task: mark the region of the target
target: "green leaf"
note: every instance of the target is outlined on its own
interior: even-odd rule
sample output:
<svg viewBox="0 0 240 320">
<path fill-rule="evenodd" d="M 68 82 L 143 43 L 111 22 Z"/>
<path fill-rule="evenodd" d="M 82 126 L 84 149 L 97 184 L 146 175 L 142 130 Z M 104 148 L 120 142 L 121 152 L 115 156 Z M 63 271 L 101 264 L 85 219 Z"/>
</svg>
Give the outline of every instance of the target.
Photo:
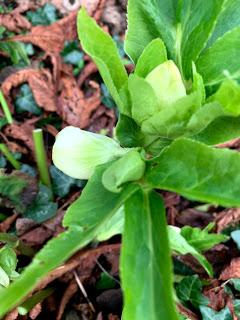
<svg viewBox="0 0 240 320">
<path fill-rule="evenodd" d="M 240 251 L 240 230 L 234 230 L 236 231 L 232 231 L 231 234 L 231 238 L 233 239 L 237 246 Z"/>
<path fill-rule="evenodd" d="M 32 91 L 29 85 L 27 84 L 23 84 L 20 88 L 20 90 L 17 96 L 15 101 L 16 111 L 18 113 L 26 112 L 26 111 L 31 113 L 35 115 L 41 115 L 42 113 L 42 111 L 36 103 L 35 99 L 34 99 Z"/>
<path fill-rule="evenodd" d="M 1 266 L 0 267 L 0 286 L 7 287 L 9 286 L 10 282 L 10 280 L 7 274 Z"/>
<path fill-rule="evenodd" d="M 132 104 L 131 110 L 133 118 L 139 126 L 142 122 L 150 117 L 155 113 L 160 110 L 159 102 L 155 93 L 151 85 L 145 80 L 135 75 L 130 75 L 128 85 L 131 98 Z"/>
<path fill-rule="evenodd" d="M 24 211 L 26 207 L 34 198 L 36 193 L 36 189 L 35 182 L 33 178 L 25 174 L 18 171 L 15 171 L 10 174 L 5 174 L 3 170 L 0 170 L 0 201 L 1 205 L 4 205 L 10 207 L 14 207 L 20 212 Z"/>
<path fill-rule="evenodd" d="M 186 133 L 186 127 L 194 111 L 196 111 L 200 106 L 200 101 L 198 93 L 195 92 L 178 100 L 169 108 L 165 108 L 158 112 L 148 119 L 142 123 L 142 132 L 148 135 L 152 135 L 163 138 L 174 139 Z"/>
<path fill-rule="evenodd" d="M 29 60 L 24 47 L 22 43 L 15 41 L 11 41 L 8 40 L 0 42 L 0 50 L 8 54 L 13 64 L 19 64 L 23 61 L 27 66 L 29 64 Z"/>
<path fill-rule="evenodd" d="M 57 21 L 58 20 L 58 16 L 56 7 L 52 4 L 50 3 L 46 3 L 43 7 L 39 8 L 35 11 L 27 11 L 26 16 L 33 26 L 42 25 L 49 25 Z"/>
<path fill-rule="evenodd" d="M 235 299 L 233 305 L 234 303 L 234 312 L 238 319 L 240 316 L 240 299 Z"/>
<path fill-rule="evenodd" d="M 181 69 L 183 65 L 184 72 L 188 79 L 191 70 L 191 63 L 196 60 L 202 50 L 205 46 L 215 24 L 215 21 L 222 8 L 223 0 L 197 1 L 191 1 L 185 0 L 181 1 L 171 0 L 156 1 L 152 0 L 148 1 L 136 0 L 130 0 L 128 3 L 128 29 L 125 48 L 130 57 L 136 62 L 144 49 L 154 38 L 161 38 L 164 42 L 167 48 L 170 58 L 174 60 Z"/>
<path fill-rule="evenodd" d="M 73 203 L 68 209 L 64 218 L 63 224 L 65 227 L 72 226 L 78 226 L 82 227 L 87 228 L 91 226 L 93 227 L 98 224 L 101 219 L 102 221 L 108 212 L 108 219 L 119 209 L 127 198 L 138 189 L 137 185 L 128 185 L 122 192 L 118 193 L 113 193 L 104 188 L 102 181 L 102 177 L 103 173 L 110 164 L 100 166 L 96 169 L 94 175 L 92 176 L 83 190 L 80 198 Z"/>
<path fill-rule="evenodd" d="M 84 56 L 83 52 L 80 50 L 77 39 L 74 41 L 67 41 L 64 46 L 64 48 L 61 53 L 62 58 L 63 56 L 63 61 L 68 64 L 71 64 L 77 66 L 84 66 L 84 59 L 83 61 Z"/>
<path fill-rule="evenodd" d="M 98 233 L 96 240 L 102 242 L 100 241 L 105 241 L 116 235 L 121 234 L 123 233 L 124 225 L 124 206 L 122 206 L 115 212 L 113 216 L 106 221 L 99 230 Z"/>
<path fill-rule="evenodd" d="M 192 138 L 202 142 L 209 145 L 214 145 L 226 142 L 227 141 L 240 137 L 240 117 L 224 116 L 216 119 L 212 122 L 202 131 L 199 134 L 192 136 Z"/>
<path fill-rule="evenodd" d="M 143 138 L 144 138 L 139 126 L 137 124 L 133 119 L 129 117 L 122 114 L 120 114 L 120 117 L 117 124 L 116 129 L 116 135 L 122 147 L 137 147 L 141 146 L 143 142 Z"/>
<path fill-rule="evenodd" d="M 128 182 L 133 182 L 141 179 L 144 173 L 145 169 L 145 163 L 138 151 L 132 150 L 122 157 L 110 165 L 103 174 L 102 179 L 103 186 L 108 190 L 112 192 L 119 193 L 123 188 L 121 186 Z"/>
<path fill-rule="evenodd" d="M 223 72 L 227 70 L 231 77 L 235 79 L 240 79 L 240 74 L 239 65 L 237 62 L 239 58 L 240 52 L 240 26 L 230 31 L 225 34 L 220 38 L 210 47 L 206 50 L 204 52 L 196 62 L 196 65 L 199 72 L 203 77 L 205 85 L 210 86 L 214 85 L 224 80 L 226 76 Z"/>
<path fill-rule="evenodd" d="M 184 226 L 181 230 L 181 234 L 187 241 L 187 242 L 197 250 L 201 252 L 204 251 L 208 250 L 217 244 L 228 240 L 229 238 L 228 236 L 221 234 L 212 233 L 208 233 L 208 229 L 207 228 L 202 230 L 199 228 L 195 228 L 188 226 Z"/>
<path fill-rule="evenodd" d="M 239 291 L 240 293 L 240 279 L 238 278 L 232 278 L 229 282 L 234 286 L 235 290 Z"/>
<path fill-rule="evenodd" d="M 127 320 L 146 320 L 144 319 L 155 320 L 164 319 L 173 320 L 178 319 L 174 303 L 173 294 L 173 287 L 172 270 L 170 252 L 164 206 L 161 197 L 156 192 L 144 192 L 140 190 L 126 201 L 125 206 L 125 221 L 121 260 L 121 279 L 125 302 L 125 306 L 123 312 L 123 318 Z"/>
<path fill-rule="evenodd" d="M 54 194 L 60 197 L 63 197 L 67 195 L 72 187 L 77 185 L 80 186 L 84 186 L 84 181 L 82 180 L 78 180 L 70 177 L 66 175 L 61 171 L 58 169 L 53 165 L 49 168 L 52 180 L 52 186 Z"/>
<path fill-rule="evenodd" d="M 202 319 L 205 320 L 231 320 L 233 319 L 230 311 L 228 307 L 226 307 L 219 312 L 217 312 L 210 308 L 205 306 L 200 306 L 200 310 L 202 315 Z"/>
<path fill-rule="evenodd" d="M 186 139 L 177 139 L 167 148 L 162 152 L 160 156 L 149 165 L 146 175 L 146 179 L 152 187 L 176 192 L 188 198 L 210 203 L 213 203 L 228 207 L 239 207 L 240 203 L 239 191 L 240 181 L 240 156 L 237 152 L 225 149 L 220 149 L 212 148 L 201 143 Z"/>
<path fill-rule="evenodd" d="M 198 307 L 200 305 L 208 305 L 209 303 L 209 299 L 202 294 L 202 285 L 201 280 L 200 280 L 198 275 L 195 275 L 191 276 L 187 276 L 183 278 L 177 286 L 176 291 L 177 295 L 179 299 L 185 302 L 189 302 L 188 301 L 192 303 L 194 307 Z"/>
<path fill-rule="evenodd" d="M 169 225 L 168 230 L 169 238 L 170 242 L 170 246 L 173 251 L 179 254 L 190 254 L 196 258 L 197 260 L 203 267 L 210 276 L 212 276 L 213 272 L 212 268 L 210 264 L 205 257 L 192 246 L 188 243 L 186 239 L 180 234 L 180 229 L 177 228 Z"/>
<path fill-rule="evenodd" d="M 33 202 L 27 209 L 24 213 L 24 217 L 27 218 L 31 219 L 39 223 L 41 223 L 55 216 L 55 215 L 57 211 L 57 203 L 52 202 L 52 193 L 50 189 L 45 186 L 41 184 L 40 183 L 39 191 L 36 197 Z"/>
<path fill-rule="evenodd" d="M 124 67 L 118 52 L 116 45 L 109 35 L 102 30 L 96 23 L 94 19 L 89 17 L 84 9 L 80 9 L 78 16 L 78 33 L 82 46 L 86 52 L 94 61 L 98 67 L 100 73 L 103 79 L 118 107 L 121 113 L 129 115 L 129 110 L 126 110 L 121 98 L 120 97 L 120 91 L 121 89 L 127 81 L 127 73 Z"/>
<path fill-rule="evenodd" d="M 116 287 L 116 281 L 106 273 L 101 273 L 100 279 L 98 280 L 96 284 L 96 288 L 99 290 L 104 290 L 114 288 Z"/>
<path fill-rule="evenodd" d="M 140 57 L 139 58 L 135 68 L 135 74 L 139 76 L 140 77 L 144 78 L 156 67 L 167 60 L 167 53 L 166 48 L 162 40 L 160 39 L 154 39 L 145 47 Z"/>
<path fill-rule="evenodd" d="M 0 266 L 2 267 L 9 277 L 11 277 L 12 272 L 15 271 L 17 264 L 17 259 L 16 254 L 14 250 L 8 246 L 4 246 L 0 251 Z"/>
</svg>

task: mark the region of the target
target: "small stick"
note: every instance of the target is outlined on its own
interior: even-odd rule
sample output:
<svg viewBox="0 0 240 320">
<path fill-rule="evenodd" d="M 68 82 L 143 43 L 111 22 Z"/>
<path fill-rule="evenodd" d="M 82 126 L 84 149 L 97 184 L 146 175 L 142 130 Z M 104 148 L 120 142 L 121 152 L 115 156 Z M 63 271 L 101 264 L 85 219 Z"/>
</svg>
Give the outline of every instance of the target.
<svg viewBox="0 0 240 320">
<path fill-rule="evenodd" d="M 19 170 L 21 166 L 20 162 L 15 159 L 12 154 L 8 148 L 5 144 L 1 143 L 0 146 L 0 150 L 2 153 L 7 159 L 16 170 Z"/>
<path fill-rule="evenodd" d="M 11 113 L 9 107 L 5 98 L 1 90 L 0 91 L 0 102 L 2 106 L 2 108 L 4 112 L 5 116 L 7 120 L 8 124 L 12 124 L 13 122 L 12 114 Z"/>
<path fill-rule="evenodd" d="M 34 130 L 33 131 L 33 136 L 35 151 L 35 156 L 39 172 L 41 182 L 45 185 L 49 187 L 51 190 L 51 182 L 48 169 L 47 158 L 44 145 L 42 129 L 36 129 Z"/>
<path fill-rule="evenodd" d="M 92 311 L 95 313 L 96 311 L 92 303 L 89 299 L 86 291 L 81 281 L 76 272 L 77 271 L 73 271 L 75 279 L 83 295 L 87 301 Z"/>
</svg>

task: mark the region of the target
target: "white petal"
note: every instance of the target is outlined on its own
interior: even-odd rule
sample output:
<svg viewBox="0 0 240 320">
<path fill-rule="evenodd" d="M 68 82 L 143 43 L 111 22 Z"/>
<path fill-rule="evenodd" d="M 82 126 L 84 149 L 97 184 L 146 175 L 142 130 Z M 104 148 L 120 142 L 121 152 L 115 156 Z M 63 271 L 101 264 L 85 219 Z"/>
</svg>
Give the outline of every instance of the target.
<svg viewBox="0 0 240 320">
<path fill-rule="evenodd" d="M 121 148 L 119 144 L 111 138 L 98 134 L 85 131 L 75 127 L 70 126 L 65 128 L 57 135 L 56 142 L 54 143 L 52 156 L 54 164 L 56 167 L 66 174 L 74 178 L 83 179 L 88 179 L 93 173 L 96 166 L 107 162 L 126 153 L 126 149 Z"/>
</svg>

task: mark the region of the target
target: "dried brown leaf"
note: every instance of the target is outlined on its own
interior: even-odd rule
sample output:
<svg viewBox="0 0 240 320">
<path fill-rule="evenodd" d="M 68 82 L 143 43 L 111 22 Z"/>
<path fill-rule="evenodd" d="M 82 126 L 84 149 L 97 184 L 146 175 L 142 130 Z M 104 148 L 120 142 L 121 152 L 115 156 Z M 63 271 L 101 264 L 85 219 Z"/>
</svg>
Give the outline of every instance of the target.
<svg viewBox="0 0 240 320">
<path fill-rule="evenodd" d="M 16 219 L 17 219 L 18 215 L 19 214 L 15 213 L 9 217 L 2 222 L 0 224 L 0 232 L 4 232 L 4 233 L 8 231 L 11 227 L 11 226 Z"/>
<path fill-rule="evenodd" d="M 92 81 L 90 84 L 92 88 L 92 93 L 89 98 L 85 98 L 83 91 L 80 90 L 74 77 L 67 75 L 63 75 L 61 78 L 62 89 L 61 94 L 58 100 L 58 112 L 65 122 L 66 121 L 69 125 L 71 125 L 82 128 L 86 128 L 89 124 L 91 115 L 93 111 L 97 109 L 100 104 L 101 93 L 100 92 L 100 88 L 98 84 Z"/>
<path fill-rule="evenodd" d="M 216 228 L 218 233 L 227 228 L 228 226 L 233 225 L 233 226 L 239 223 L 240 221 L 240 209 L 238 208 L 232 208 L 234 209 L 229 209 L 225 210 L 219 214 L 217 216 L 215 220 L 216 224 Z"/>
<path fill-rule="evenodd" d="M 48 229 L 43 226 L 40 226 L 26 233 L 22 236 L 21 235 L 21 240 L 24 241 L 25 244 L 31 246 L 41 245 L 42 244 L 52 236 L 52 231 Z"/>
<path fill-rule="evenodd" d="M 83 84 L 90 76 L 98 71 L 97 67 L 94 62 L 90 61 L 84 68 L 81 72 L 79 76 L 77 81 L 80 88 Z"/>
<path fill-rule="evenodd" d="M 36 26 L 31 29 L 31 32 L 25 35 L 17 35 L 10 39 L 14 40 L 29 43 L 31 43 L 36 46 L 40 48 L 44 51 L 48 53 L 60 53 L 64 47 L 65 40 L 72 40 L 77 38 L 77 34 L 76 21 L 77 12 L 75 11 L 70 14 L 64 18 L 54 23 L 49 26 Z"/>
<path fill-rule="evenodd" d="M 4 129 L 4 133 L 6 136 L 6 137 L 19 141 L 19 143 L 21 143 L 33 152 L 34 152 L 34 146 L 32 138 L 32 132 L 34 128 L 33 126 L 25 123 L 21 124 L 14 123 L 14 124 L 9 125 Z"/>
<path fill-rule="evenodd" d="M 15 32 L 20 32 L 23 30 L 29 30 L 31 27 L 31 23 L 19 12 L 20 11 L 16 9 L 11 12 L 7 14 L 0 14 L 0 25 L 4 27 L 10 31 Z"/>
<path fill-rule="evenodd" d="M 233 260 L 232 258 L 230 265 L 225 268 L 222 272 L 220 276 L 220 280 L 226 281 L 232 278 L 240 278 L 240 258 L 234 258 Z"/>
<path fill-rule="evenodd" d="M 40 69 L 27 68 L 18 70 L 14 72 L 7 77 L 5 79 L 2 84 L 2 89 L 3 93 L 7 99 L 9 104 L 12 106 L 11 101 L 11 90 L 15 87 L 17 87 L 24 83 L 28 82 L 28 83 L 32 90 L 35 99 L 37 104 L 41 107 L 47 111 L 52 111 L 52 112 L 56 111 L 55 87 L 53 83 L 52 77 L 50 73 L 47 69 Z"/>
</svg>

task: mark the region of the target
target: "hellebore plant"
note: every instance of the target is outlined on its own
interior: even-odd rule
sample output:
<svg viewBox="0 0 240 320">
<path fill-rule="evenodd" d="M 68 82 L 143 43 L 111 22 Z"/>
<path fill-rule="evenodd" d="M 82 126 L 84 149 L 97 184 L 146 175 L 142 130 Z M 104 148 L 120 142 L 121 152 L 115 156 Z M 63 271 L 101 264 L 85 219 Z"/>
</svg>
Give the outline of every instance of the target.
<svg viewBox="0 0 240 320">
<path fill-rule="evenodd" d="M 118 107 L 120 116 L 116 129 L 116 140 L 104 136 L 86 132 L 69 126 L 59 133 L 53 149 L 53 161 L 58 168 L 72 177 L 89 180 L 79 199 L 68 208 L 62 224 L 67 230 L 47 244 L 37 255 L 18 280 L 1 293 L 0 310 L 1 316 L 22 300 L 48 272 L 57 267 L 78 250 L 94 240 L 105 240 L 111 235 L 123 232 L 120 269 L 124 299 L 123 320 L 178 320 L 173 289 L 173 274 L 171 258 L 171 251 L 182 254 L 191 253 L 204 267 L 211 277 L 212 268 L 201 252 L 210 247 L 199 244 L 191 247 L 188 241 L 194 235 L 189 231 L 167 226 L 163 200 L 158 190 L 166 190 L 176 192 L 189 199 L 230 207 L 240 207 L 240 154 L 234 151 L 213 147 L 218 144 L 240 136 L 240 69 L 239 65 L 240 47 L 240 8 L 238 0 L 196 0 L 192 1 L 182 0 L 128 0 L 128 29 L 125 45 L 126 52 L 135 64 L 135 71 L 128 77 L 113 40 L 87 14 L 85 10 L 80 10 L 78 17 L 78 33 L 83 48 L 96 64 L 103 79 Z M 194 230 L 195 237 L 211 237 L 206 230 Z M 220 238 L 212 240 L 211 244 L 224 240 L 220 234 Z"/>
</svg>

